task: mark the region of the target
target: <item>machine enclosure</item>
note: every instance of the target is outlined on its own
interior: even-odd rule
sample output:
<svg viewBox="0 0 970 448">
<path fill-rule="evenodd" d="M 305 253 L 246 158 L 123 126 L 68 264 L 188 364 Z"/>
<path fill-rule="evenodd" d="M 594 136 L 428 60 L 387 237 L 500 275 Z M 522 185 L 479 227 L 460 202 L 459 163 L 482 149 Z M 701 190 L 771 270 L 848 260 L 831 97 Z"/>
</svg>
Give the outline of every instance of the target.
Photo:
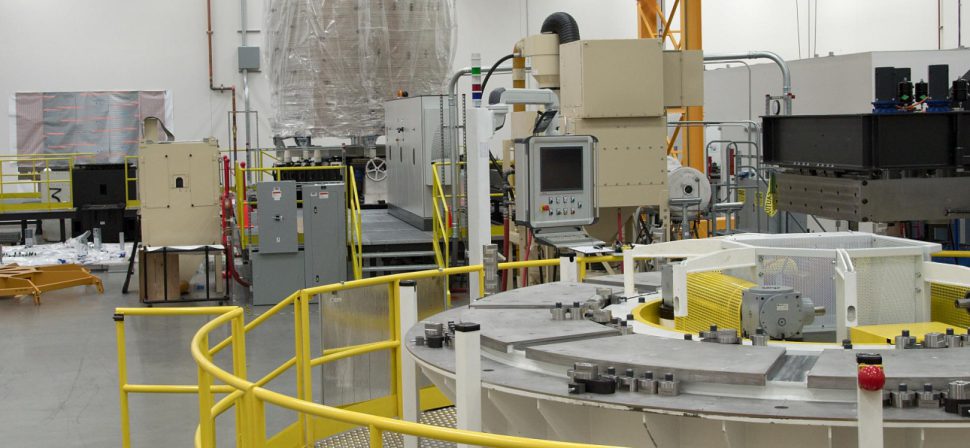
<svg viewBox="0 0 970 448">
<path fill-rule="evenodd" d="M 398 99 L 385 102 L 386 149 L 388 210 L 390 214 L 420 229 L 431 230 L 433 214 L 433 163 L 450 161 L 451 133 L 446 131 L 450 114 L 447 96 L 420 96 Z M 444 186 L 451 185 L 451 165 L 438 165 L 438 177 Z"/>
<path fill-rule="evenodd" d="M 219 218 L 218 145 L 213 139 L 201 142 L 178 142 L 144 143 L 139 148 L 139 187 L 142 240 L 148 246 L 164 246 L 210 244 L 221 244 L 221 234 Z"/>
</svg>

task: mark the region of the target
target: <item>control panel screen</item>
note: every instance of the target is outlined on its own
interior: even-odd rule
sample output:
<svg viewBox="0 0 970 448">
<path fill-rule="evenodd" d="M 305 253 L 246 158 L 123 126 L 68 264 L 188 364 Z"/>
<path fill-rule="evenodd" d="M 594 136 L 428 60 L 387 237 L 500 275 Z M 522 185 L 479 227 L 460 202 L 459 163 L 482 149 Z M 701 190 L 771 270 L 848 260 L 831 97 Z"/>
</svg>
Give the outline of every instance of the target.
<svg viewBox="0 0 970 448">
<path fill-rule="evenodd" d="M 583 164 L 583 147 L 578 146 L 574 147 L 540 147 L 540 190 L 543 192 L 577 190 L 583 190 L 584 169 Z"/>
</svg>

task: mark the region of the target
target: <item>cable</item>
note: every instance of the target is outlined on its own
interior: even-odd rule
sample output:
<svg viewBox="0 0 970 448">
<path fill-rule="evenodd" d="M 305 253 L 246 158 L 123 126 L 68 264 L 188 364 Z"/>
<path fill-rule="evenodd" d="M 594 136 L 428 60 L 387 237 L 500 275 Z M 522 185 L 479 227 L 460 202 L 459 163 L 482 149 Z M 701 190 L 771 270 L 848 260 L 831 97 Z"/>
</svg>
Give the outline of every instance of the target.
<svg viewBox="0 0 970 448">
<path fill-rule="evenodd" d="M 817 35 L 818 35 L 817 31 L 818 13 L 817 15 L 818 9 L 818 1 L 816 0 L 815 3 L 814 13 L 813 36 L 813 50 L 812 55 L 817 55 Z"/>
<path fill-rule="evenodd" d="M 795 0 L 796 18 L 796 33 L 798 53 L 799 54 L 798 58 L 801 59 L 802 57 L 801 52 L 800 29 L 800 23 L 799 4 L 800 0 Z"/>
<path fill-rule="evenodd" d="M 494 71 L 504 62 L 513 58 L 514 58 L 514 54 L 509 54 L 499 59 L 497 62 L 495 62 L 488 71 L 482 83 L 480 92 L 484 93 L 489 80 Z"/>
</svg>

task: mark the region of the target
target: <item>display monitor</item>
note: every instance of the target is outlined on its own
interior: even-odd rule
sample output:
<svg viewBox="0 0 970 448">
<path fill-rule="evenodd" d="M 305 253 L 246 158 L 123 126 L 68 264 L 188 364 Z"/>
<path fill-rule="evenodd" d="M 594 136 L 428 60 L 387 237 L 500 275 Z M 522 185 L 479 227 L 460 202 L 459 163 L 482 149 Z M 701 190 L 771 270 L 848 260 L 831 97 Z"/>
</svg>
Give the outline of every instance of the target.
<svg viewBox="0 0 970 448">
<path fill-rule="evenodd" d="M 579 146 L 554 147 L 540 147 L 540 192 L 583 190 L 584 157 L 583 147 Z"/>
<path fill-rule="evenodd" d="M 596 138 L 588 135 L 557 135 L 553 136 L 532 136 L 516 141 L 515 157 L 516 179 L 515 219 L 517 223 L 536 229 L 579 227 L 594 223 L 596 218 L 594 165 Z"/>
</svg>

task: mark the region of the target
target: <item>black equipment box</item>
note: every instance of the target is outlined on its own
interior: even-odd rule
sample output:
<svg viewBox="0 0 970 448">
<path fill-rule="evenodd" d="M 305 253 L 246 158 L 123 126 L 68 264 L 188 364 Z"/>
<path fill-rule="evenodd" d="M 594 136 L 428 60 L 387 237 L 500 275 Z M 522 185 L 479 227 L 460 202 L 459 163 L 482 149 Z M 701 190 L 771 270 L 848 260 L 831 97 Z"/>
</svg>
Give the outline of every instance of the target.
<svg viewBox="0 0 970 448">
<path fill-rule="evenodd" d="M 763 116 L 764 146 L 763 151 L 764 162 L 784 167 L 836 171 L 860 171 L 951 168 L 970 165 L 970 112 L 877 114 L 776 116 Z"/>
<path fill-rule="evenodd" d="M 126 193 L 126 173 L 124 164 L 91 164 L 89 165 L 75 165 L 72 177 L 73 203 L 77 209 L 92 205 L 119 205 L 123 208 L 127 202 Z M 134 182 L 131 183 L 128 194 L 134 199 L 136 190 Z M 135 178 L 134 166 L 129 166 L 128 177 Z"/>
</svg>

